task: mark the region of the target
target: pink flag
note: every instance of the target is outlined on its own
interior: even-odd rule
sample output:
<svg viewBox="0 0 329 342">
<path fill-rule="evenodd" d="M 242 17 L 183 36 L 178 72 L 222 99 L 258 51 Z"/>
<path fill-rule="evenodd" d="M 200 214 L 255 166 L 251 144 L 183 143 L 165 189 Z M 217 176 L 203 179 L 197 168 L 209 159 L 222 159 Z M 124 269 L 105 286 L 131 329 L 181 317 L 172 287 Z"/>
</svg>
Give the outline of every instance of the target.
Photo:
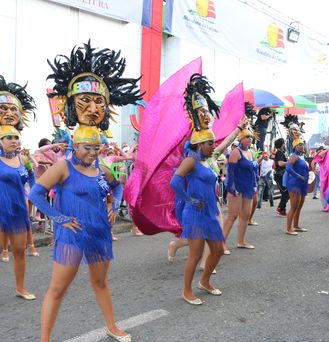
<svg viewBox="0 0 329 342">
<path fill-rule="evenodd" d="M 219 119 L 215 119 L 212 129 L 215 134 L 216 138 L 216 144 L 218 144 L 226 138 L 237 126 L 240 120 L 245 114 L 244 102 L 244 98 L 243 81 L 234 87 L 231 91 L 227 93 L 222 103 L 220 111 Z"/>
<path fill-rule="evenodd" d="M 327 198 L 325 197 L 329 195 L 329 151 L 324 154 L 325 155 L 320 156 L 320 152 L 315 155 L 313 159 L 313 161 L 319 164 L 320 166 L 320 181 L 321 191 L 323 198 Z"/>
<path fill-rule="evenodd" d="M 200 57 L 181 69 L 164 82 L 151 98 L 145 109 L 139 139 L 138 154 L 134 169 L 125 186 L 124 197 L 129 204 L 134 222 L 144 234 L 150 235 L 165 231 L 169 231 L 179 235 L 181 231 L 181 227 L 175 216 L 175 196 L 169 184 L 175 170 L 183 159 L 183 145 L 190 135 L 191 129 L 184 106 L 184 100 L 183 93 L 192 74 L 201 73 L 202 65 Z"/>
</svg>

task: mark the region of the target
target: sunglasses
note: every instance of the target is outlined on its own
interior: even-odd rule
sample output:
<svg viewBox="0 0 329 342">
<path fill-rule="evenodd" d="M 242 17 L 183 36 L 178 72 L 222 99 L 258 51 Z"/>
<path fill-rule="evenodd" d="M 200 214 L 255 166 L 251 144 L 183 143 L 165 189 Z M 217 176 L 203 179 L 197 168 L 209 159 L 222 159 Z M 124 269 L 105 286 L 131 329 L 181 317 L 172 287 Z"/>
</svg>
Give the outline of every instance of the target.
<svg viewBox="0 0 329 342">
<path fill-rule="evenodd" d="M 246 138 L 253 139 L 253 136 L 252 135 L 248 135 L 243 138 Z"/>
<path fill-rule="evenodd" d="M 100 145 L 80 145 L 84 150 L 89 152 L 93 150 L 93 151 L 98 152 L 99 152 L 101 148 Z"/>
<path fill-rule="evenodd" d="M 19 140 L 19 137 L 17 136 L 7 136 L 5 137 L 9 140 L 17 140 L 15 141 Z"/>
</svg>

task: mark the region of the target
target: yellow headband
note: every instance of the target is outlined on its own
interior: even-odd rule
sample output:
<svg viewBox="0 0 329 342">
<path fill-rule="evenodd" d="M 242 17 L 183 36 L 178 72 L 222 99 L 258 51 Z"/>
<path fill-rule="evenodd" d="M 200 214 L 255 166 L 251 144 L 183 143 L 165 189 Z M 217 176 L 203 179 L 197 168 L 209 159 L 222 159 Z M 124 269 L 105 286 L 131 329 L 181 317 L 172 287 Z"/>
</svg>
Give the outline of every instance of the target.
<svg viewBox="0 0 329 342">
<path fill-rule="evenodd" d="M 215 135 L 211 129 L 206 129 L 198 131 L 193 131 L 191 138 L 191 144 L 196 144 L 201 143 L 207 141 L 211 141 L 215 140 Z"/>
<path fill-rule="evenodd" d="M 248 129 L 244 129 L 239 133 L 238 140 L 240 141 L 247 136 L 254 136 L 254 134 L 250 131 Z"/>
<path fill-rule="evenodd" d="M 101 142 L 100 134 L 98 130 L 98 129 L 93 126 L 80 125 L 76 131 L 74 132 L 73 141 L 74 144 L 82 143 L 93 144 L 100 144 Z"/>
<path fill-rule="evenodd" d="M 294 139 L 292 145 L 294 149 L 297 145 L 301 144 L 305 144 L 304 143 L 301 139 L 297 138 L 298 139 Z"/>
<path fill-rule="evenodd" d="M 21 103 L 19 99 L 14 95 L 6 91 L 0 91 L 0 103 L 14 104 L 14 105 L 18 106 L 21 112 L 23 112 L 23 108 Z"/>
<path fill-rule="evenodd" d="M 74 77 L 69 83 L 67 96 L 70 97 L 77 94 L 86 93 L 92 93 L 99 94 L 105 97 L 107 104 L 109 104 L 110 94 L 109 95 L 109 90 L 105 83 L 99 76 L 92 73 L 91 73 L 85 72 L 87 73 L 82 73 Z M 87 76 L 91 77 L 97 80 L 99 82 L 87 80 L 83 80 L 76 82 L 79 78 L 87 77 Z"/>
<path fill-rule="evenodd" d="M 15 127 L 7 125 L 3 125 L 1 126 L 0 127 L 0 139 L 7 136 L 20 136 L 20 134 L 15 128 Z"/>
</svg>

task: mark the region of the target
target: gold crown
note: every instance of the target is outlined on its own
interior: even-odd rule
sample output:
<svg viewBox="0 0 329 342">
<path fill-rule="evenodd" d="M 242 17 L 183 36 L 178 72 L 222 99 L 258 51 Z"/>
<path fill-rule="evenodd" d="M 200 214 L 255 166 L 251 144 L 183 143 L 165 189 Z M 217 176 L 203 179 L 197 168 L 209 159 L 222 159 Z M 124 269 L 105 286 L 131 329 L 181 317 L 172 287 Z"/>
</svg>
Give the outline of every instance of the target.
<svg viewBox="0 0 329 342">
<path fill-rule="evenodd" d="M 7 136 L 20 136 L 20 134 L 17 129 L 13 126 L 6 125 L 2 125 L 1 127 L 0 125 L 0 139 Z"/>
<path fill-rule="evenodd" d="M 191 138 L 190 143 L 194 145 L 195 144 L 201 143 L 207 141 L 215 140 L 215 135 L 211 129 L 202 129 L 204 130 L 197 131 L 193 131 Z"/>
<path fill-rule="evenodd" d="M 74 132 L 73 139 L 73 143 L 78 144 L 78 143 L 99 144 L 101 143 L 101 140 L 99 130 L 93 126 L 80 125 L 76 131 Z"/>
</svg>

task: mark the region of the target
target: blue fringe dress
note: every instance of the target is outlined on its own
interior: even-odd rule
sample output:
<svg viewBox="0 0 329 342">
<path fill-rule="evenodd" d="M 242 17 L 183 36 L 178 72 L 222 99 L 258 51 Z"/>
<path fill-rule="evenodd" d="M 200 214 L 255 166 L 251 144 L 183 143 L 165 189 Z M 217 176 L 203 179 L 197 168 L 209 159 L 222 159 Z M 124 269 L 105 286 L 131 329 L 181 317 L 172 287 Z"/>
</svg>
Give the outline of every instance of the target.
<svg viewBox="0 0 329 342">
<path fill-rule="evenodd" d="M 235 168 L 234 173 L 234 181 L 235 187 L 237 192 L 241 193 L 243 198 L 252 199 L 255 193 L 255 189 L 257 186 L 258 169 L 258 165 L 257 161 L 252 161 L 246 158 L 240 149 L 239 150 L 241 157 L 238 161 Z"/>
<path fill-rule="evenodd" d="M 24 166 L 20 161 L 20 166 L 16 168 L 9 166 L 0 159 L 0 231 L 6 234 L 19 234 L 26 233 L 30 228 L 30 221 L 28 215 L 24 185 L 28 180 L 28 172 Z"/>
<path fill-rule="evenodd" d="M 112 249 L 112 243 L 111 226 L 108 220 L 106 205 L 106 197 L 109 190 L 109 186 L 101 170 L 99 170 L 99 175 L 95 177 L 86 176 L 75 169 L 70 161 L 66 160 L 69 172 L 69 177 L 61 184 L 56 184 L 55 189 L 56 194 L 54 206 L 60 212 L 65 215 L 75 217 L 83 230 L 76 229 L 77 234 L 60 224 L 55 224 L 55 231 L 53 260 L 60 264 L 78 266 L 81 260 L 89 264 L 106 261 L 113 258 Z"/>
<path fill-rule="evenodd" d="M 199 209 L 194 205 L 185 202 L 181 200 L 176 196 L 176 215 L 183 228 L 181 238 L 196 239 L 200 239 L 214 241 L 224 241 L 225 239 L 218 219 L 219 211 L 217 204 L 216 191 L 215 193 L 217 177 L 213 170 L 203 165 L 195 158 L 195 166 L 192 172 L 186 176 L 187 184 L 186 192 L 190 197 L 203 200 L 205 204 L 203 209 Z"/>
<path fill-rule="evenodd" d="M 304 180 L 301 179 L 295 175 L 292 174 L 286 171 L 285 174 L 286 179 L 285 179 L 288 192 L 292 192 L 303 196 L 307 196 L 308 190 L 309 166 L 307 162 L 299 156 L 296 154 L 294 154 L 297 158 L 296 162 L 292 165 L 293 170 L 305 178 Z"/>
</svg>

